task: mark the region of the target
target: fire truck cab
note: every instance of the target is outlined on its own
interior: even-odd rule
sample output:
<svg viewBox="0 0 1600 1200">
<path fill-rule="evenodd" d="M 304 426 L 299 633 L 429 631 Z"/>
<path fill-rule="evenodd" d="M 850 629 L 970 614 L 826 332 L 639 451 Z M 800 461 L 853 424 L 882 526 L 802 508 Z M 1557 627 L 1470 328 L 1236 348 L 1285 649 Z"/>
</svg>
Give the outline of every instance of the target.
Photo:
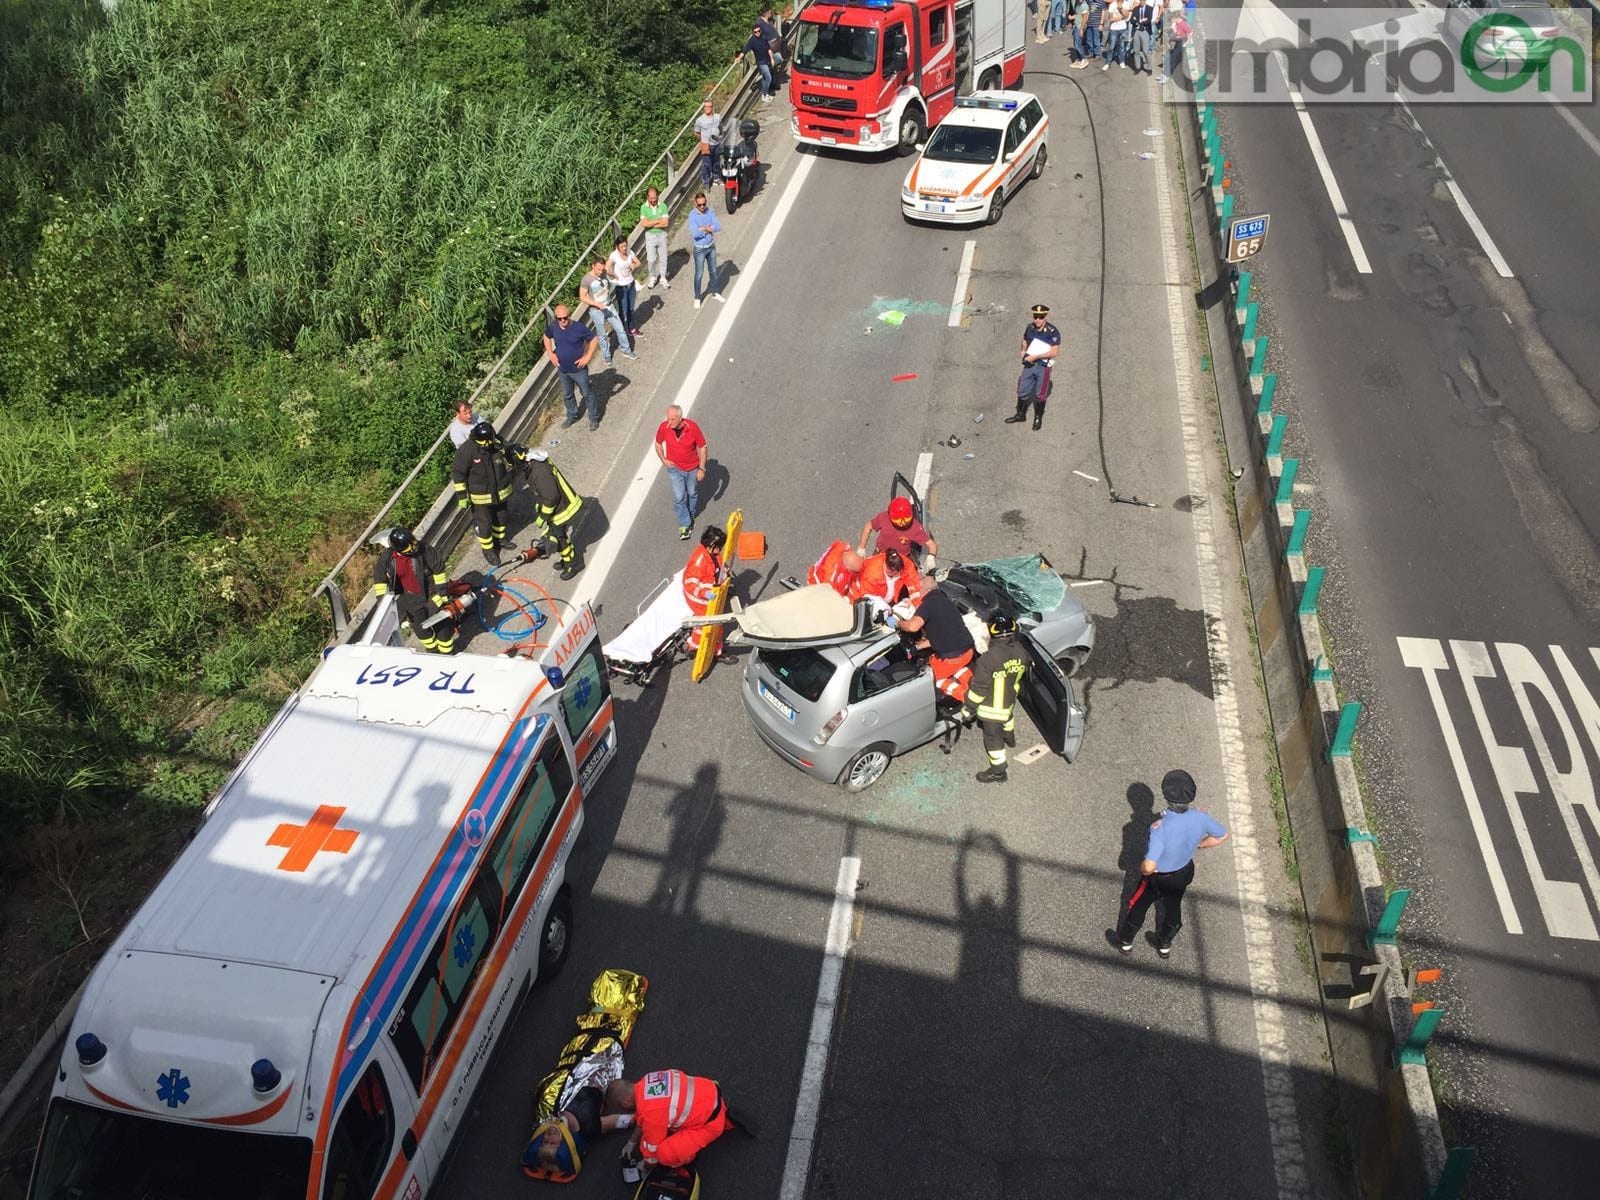
<svg viewBox="0 0 1600 1200">
<path fill-rule="evenodd" d="M 810 4 L 799 16 L 790 80 L 793 134 L 800 143 L 871 153 L 894 148 L 908 155 L 952 109 L 957 94 L 1020 86 L 1024 67 L 1027 17 L 1026 0 L 842 0 Z"/>
</svg>

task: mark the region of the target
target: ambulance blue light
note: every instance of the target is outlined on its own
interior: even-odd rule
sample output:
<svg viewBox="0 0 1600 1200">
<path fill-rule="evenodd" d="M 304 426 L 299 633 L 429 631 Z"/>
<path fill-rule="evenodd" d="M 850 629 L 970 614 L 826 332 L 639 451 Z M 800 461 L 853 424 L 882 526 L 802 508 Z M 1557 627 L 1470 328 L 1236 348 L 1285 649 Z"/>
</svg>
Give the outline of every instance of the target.
<svg viewBox="0 0 1600 1200">
<path fill-rule="evenodd" d="M 282 1077 L 281 1073 L 269 1059 L 262 1058 L 255 1061 L 250 1068 L 254 1090 L 259 1093 L 269 1093 L 278 1087 Z"/>
<path fill-rule="evenodd" d="M 564 684 L 564 674 L 559 667 L 548 666 L 544 668 L 544 672 L 552 688 L 560 690 Z"/>
<path fill-rule="evenodd" d="M 75 1047 L 80 1065 L 87 1067 L 95 1065 L 103 1059 L 107 1053 L 107 1047 L 93 1032 L 84 1032 L 75 1041 Z"/>
<path fill-rule="evenodd" d="M 1002 111 L 1013 111 L 1019 107 L 1019 101 L 1012 99 L 1002 100 L 973 96 L 957 97 L 955 103 L 957 107 L 992 109 Z"/>
</svg>

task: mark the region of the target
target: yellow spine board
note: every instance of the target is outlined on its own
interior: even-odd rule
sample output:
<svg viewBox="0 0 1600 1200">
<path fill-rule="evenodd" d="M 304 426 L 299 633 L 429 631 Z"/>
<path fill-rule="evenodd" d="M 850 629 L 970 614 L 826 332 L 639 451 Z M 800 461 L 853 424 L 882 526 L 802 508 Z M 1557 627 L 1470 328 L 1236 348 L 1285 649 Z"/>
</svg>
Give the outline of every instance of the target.
<svg viewBox="0 0 1600 1200">
<path fill-rule="evenodd" d="M 735 510 L 728 519 L 726 529 L 725 581 L 715 588 L 706 610 L 706 615 L 720 615 L 725 609 L 731 586 L 739 536 L 742 529 L 742 510 Z M 722 645 L 722 625 L 706 626 L 692 666 L 692 681 L 699 682 L 709 674 L 714 660 Z"/>
</svg>

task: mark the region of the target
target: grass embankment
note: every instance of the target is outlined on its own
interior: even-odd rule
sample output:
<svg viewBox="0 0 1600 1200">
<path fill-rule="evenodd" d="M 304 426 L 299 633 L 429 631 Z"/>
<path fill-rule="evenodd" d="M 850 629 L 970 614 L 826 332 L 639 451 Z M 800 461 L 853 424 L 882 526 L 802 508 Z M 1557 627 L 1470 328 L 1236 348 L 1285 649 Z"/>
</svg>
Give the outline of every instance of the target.
<svg viewBox="0 0 1600 1200">
<path fill-rule="evenodd" d="M 441 428 L 452 407 L 567 268 L 739 44 L 756 0 L 417 0 L 120 0 L 109 17 L 96 0 L 13 0 L 0 16 L 0 537 L 0 962 L 27 964 L 0 974 L 0 1079 L 154 876 L 206 797 L 314 660 L 327 628 L 307 593 Z"/>
</svg>

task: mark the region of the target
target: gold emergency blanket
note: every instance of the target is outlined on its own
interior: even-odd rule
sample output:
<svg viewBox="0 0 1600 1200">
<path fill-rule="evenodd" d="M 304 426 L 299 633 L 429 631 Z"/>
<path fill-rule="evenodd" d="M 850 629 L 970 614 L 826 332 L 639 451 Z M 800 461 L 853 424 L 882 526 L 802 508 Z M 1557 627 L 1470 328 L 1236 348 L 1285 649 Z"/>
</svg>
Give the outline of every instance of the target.
<svg viewBox="0 0 1600 1200">
<path fill-rule="evenodd" d="M 643 976 L 621 969 L 607 969 L 595 979 L 590 990 L 591 1007 L 575 1019 L 579 1032 L 566 1043 L 558 1057 L 556 1068 L 542 1079 L 534 1091 L 535 1121 L 539 1122 L 554 1116 L 562 1092 L 572 1072 L 584 1058 L 606 1053 L 614 1046 L 626 1047 L 638 1018 L 644 1009 L 648 980 Z"/>
</svg>

